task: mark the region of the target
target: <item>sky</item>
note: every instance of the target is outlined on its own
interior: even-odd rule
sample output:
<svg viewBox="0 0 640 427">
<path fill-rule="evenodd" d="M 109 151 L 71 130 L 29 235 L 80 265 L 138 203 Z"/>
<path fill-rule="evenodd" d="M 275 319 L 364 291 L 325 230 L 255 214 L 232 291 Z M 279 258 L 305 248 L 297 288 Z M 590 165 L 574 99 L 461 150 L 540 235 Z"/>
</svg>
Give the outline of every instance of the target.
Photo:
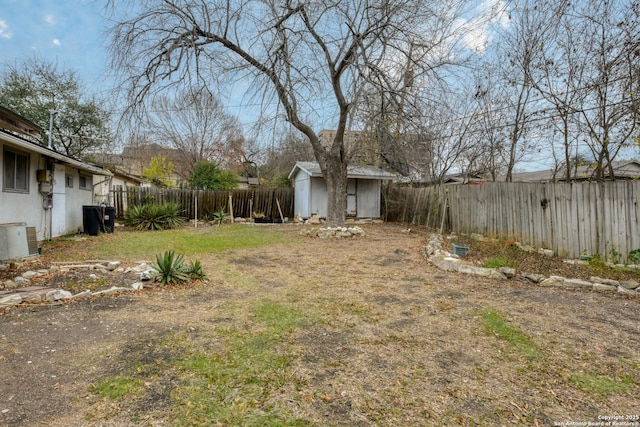
<svg viewBox="0 0 640 427">
<path fill-rule="evenodd" d="M 0 73 L 8 64 L 17 65 L 30 58 L 43 58 L 58 65 L 58 70 L 71 70 L 76 72 L 79 79 L 96 93 L 109 90 L 113 84 L 108 79 L 108 58 L 106 32 L 109 22 L 102 17 L 102 9 L 105 2 L 98 0 L 0 0 Z"/>
</svg>

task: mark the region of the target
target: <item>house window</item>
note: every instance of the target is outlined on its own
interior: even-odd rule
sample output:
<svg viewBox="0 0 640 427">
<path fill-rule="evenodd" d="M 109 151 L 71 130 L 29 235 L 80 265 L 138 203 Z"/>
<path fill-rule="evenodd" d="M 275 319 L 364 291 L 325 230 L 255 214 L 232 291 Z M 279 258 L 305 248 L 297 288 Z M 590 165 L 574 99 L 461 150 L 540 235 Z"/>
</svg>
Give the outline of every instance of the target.
<svg viewBox="0 0 640 427">
<path fill-rule="evenodd" d="M 73 188 L 73 175 L 69 174 L 68 173 L 65 177 L 65 183 L 67 188 Z"/>
<path fill-rule="evenodd" d="M 87 190 L 91 190 L 92 188 L 92 178 L 88 176 L 82 175 L 80 175 L 79 180 L 79 188 L 82 189 Z"/>
<path fill-rule="evenodd" d="M 3 191 L 20 192 L 29 193 L 29 172 L 30 158 L 27 153 L 12 151 L 5 148 L 3 155 L 4 176 L 3 177 Z"/>
</svg>

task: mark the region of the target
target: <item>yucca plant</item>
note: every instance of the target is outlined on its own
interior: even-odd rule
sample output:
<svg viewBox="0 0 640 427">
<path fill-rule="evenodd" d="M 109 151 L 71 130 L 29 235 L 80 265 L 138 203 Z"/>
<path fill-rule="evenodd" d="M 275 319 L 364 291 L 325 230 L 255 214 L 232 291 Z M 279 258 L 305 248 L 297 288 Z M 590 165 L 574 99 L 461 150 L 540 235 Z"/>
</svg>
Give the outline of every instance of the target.
<svg viewBox="0 0 640 427">
<path fill-rule="evenodd" d="M 229 220 L 230 216 L 223 210 L 222 209 L 213 213 L 213 218 L 215 223 L 219 225 L 228 220 Z"/>
<path fill-rule="evenodd" d="M 177 203 L 170 202 L 162 204 L 147 204 L 131 206 L 125 213 L 125 225 L 133 227 L 137 230 L 159 230 L 175 228 L 182 226 L 185 222 L 185 218 L 180 216 L 181 208 Z"/>
<path fill-rule="evenodd" d="M 185 267 L 185 273 L 192 279 L 202 280 L 206 277 L 200 260 L 195 260 L 197 261 L 191 263 Z"/>
<path fill-rule="evenodd" d="M 172 282 L 177 282 L 189 280 L 189 273 L 187 273 L 184 264 L 184 255 L 178 255 L 176 258 L 174 251 L 166 251 L 163 255 L 159 254 L 156 255 L 156 263 L 152 266 L 157 272 L 155 276 L 155 280 L 159 281 L 161 286 L 167 285 Z"/>
</svg>

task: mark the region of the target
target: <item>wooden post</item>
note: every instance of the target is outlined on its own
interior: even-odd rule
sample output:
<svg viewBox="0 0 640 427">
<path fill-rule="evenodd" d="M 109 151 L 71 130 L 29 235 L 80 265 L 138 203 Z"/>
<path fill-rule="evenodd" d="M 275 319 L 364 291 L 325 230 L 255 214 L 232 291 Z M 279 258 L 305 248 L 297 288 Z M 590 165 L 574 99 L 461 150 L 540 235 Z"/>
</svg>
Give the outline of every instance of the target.
<svg viewBox="0 0 640 427">
<path fill-rule="evenodd" d="M 276 202 L 279 213 L 282 223 L 284 223 L 284 219 L 283 215 L 279 202 L 278 198 L 276 196 Z"/>
<path fill-rule="evenodd" d="M 234 218 L 233 207 L 232 196 L 233 195 L 229 194 L 229 207 L 230 213 L 231 223 L 234 223 Z"/>
<path fill-rule="evenodd" d="M 198 198 L 196 194 L 195 199 L 194 207 L 195 209 L 194 220 L 195 228 L 197 228 L 198 220 Z"/>
</svg>

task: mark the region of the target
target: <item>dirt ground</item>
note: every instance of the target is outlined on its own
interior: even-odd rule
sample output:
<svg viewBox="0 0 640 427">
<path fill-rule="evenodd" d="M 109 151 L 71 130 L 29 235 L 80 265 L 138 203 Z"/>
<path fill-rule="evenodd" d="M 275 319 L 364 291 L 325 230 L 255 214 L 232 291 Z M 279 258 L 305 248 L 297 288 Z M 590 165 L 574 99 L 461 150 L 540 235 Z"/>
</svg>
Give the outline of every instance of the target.
<svg viewBox="0 0 640 427">
<path fill-rule="evenodd" d="M 61 304 L 21 306 L 0 313 L 0 426 L 133 425 L 172 425 L 163 415 L 171 399 L 171 382 L 151 382 L 144 400 L 132 406 L 105 403 L 90 388 L 98 379 L 124 371 L 130 358 L 156 355 L 157 343 L 178 332 L 195 341 L 222 324 L 250 329 L 252 320 L 241 308 L 262 300 L 283 301 L 322 319 L 297 331 L 287 342 L 288 351 L 296 355 L 294 373 L 303 390 L 284 386 L 274 397 L 312 425 L 549 425 L 574 422 L 597 422 L 604 416 L 637 416 L 640 412 L 640 297 L 540 287 L 520 280 L 501 281 L 439 271 L 421 256 L 430 232 L 421 229 L 407 232 L 397 225 L 365 225 L 366 238 L 322 240 L 301 236 L 298 226 L 278 226 L 290 241 L 285 245 L 237 250 L 201 258 L 209 281 L 188 286 L 157 288 L 117 295 L 89 298 Z M 536 360 L 528 360 L 497 337 L 484 332 L 479 313 L 486 308 L 496 309 L 534 341 L 542 356 Z M 599 393 L 573 381 L 577 374 L 609 379 L 626 387 L 613 393 Z"/>
</svg>

